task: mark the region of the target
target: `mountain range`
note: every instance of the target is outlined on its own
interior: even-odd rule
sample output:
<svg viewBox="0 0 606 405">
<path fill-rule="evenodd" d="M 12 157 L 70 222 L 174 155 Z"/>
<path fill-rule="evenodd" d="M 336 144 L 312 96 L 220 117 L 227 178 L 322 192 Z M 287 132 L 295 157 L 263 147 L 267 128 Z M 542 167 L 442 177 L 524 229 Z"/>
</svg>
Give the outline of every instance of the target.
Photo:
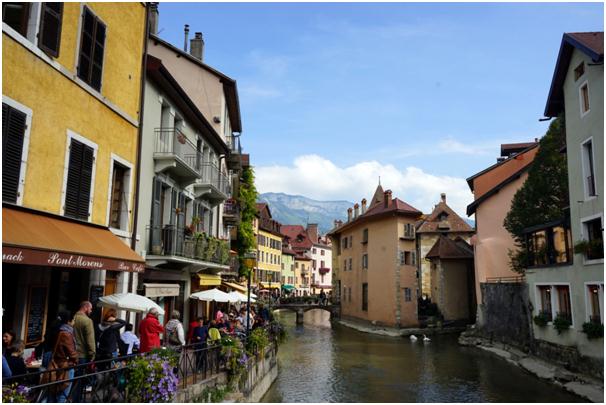
<svg viewBox="0 0 606 405">
<path fill-rule="evenodd" d="M 320 233 L 324 234 L 334 227 L 334 219 L 346 220 L 347 216 L 347 209 L 353 206 L 353 203 L 346 201 L 319 201 L 298 195 L 290 195 L 283 193 L 269 193 L 260 194 L 257 201 L 268 203 L 273 218 L 282 224 L 297 225 L 301 225 L 305 226 L 309 223 L 317 223 Z"/>
<path fill-rule="evenodd" d="M 258 201 L 268 203 L 273 218 L 282 224 L 297 225 L 301 225 L 305 226 L 309 223 L 317 223 L 321 234 L 325 234 L 334 227 L 334 220 L 339 220 L 346 221 L 347 217 L 347 209 L 353 207 L 354 203 L 345 200 L 337 201 L 320 201 L 311 199 L 303 196 L 269 192 L 258 195 Z M 475 221 L 465 218 L 463 218 L 469 225 L 475 228 Z"/>
</svg>

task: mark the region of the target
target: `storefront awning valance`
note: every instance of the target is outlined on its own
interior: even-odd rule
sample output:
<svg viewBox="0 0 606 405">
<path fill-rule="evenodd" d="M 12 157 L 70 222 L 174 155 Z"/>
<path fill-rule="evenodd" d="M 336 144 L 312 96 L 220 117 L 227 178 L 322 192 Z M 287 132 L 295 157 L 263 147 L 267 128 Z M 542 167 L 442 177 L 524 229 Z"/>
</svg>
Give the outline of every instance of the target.
<svg viewBox="0 0 606 405">
<path fill-rule="evenodd" d="M 43 213 L 19 207 L 2 207 L 2 227 L 3 233 L 2 262 L 29 265 L 77 268 L 135 272 L 143 272 L 145 268 L 144 259 L 132 250 L 106 227 L 66 218 L 52 214 Z"/>
<path fill-rule="evenodd" d="M 295 286 L 289 284 L 285 284 L 282 286 L 282 290 L 283 289 L 287 291 L 291 291 L 295 289 Z"/>
<path fill-rule="evenodd" d="M 279 283 L 267 283 L 261 282 L 259 284 L 261 288 L 270 289 L 279 289 L 281 288 L 281 284 Z"/>
<path fill-rule="evenodd" d="M 145 291 L 145 297 L 166 297 L 179 296 L 179 291 L 180 287 L 179 284 L 173 284 L 151 283 L 144 283 Z"/>
<path fill-rule="evenodd" d="M 198 274 L 199 280 L 199 285 L 202 286 L 220 286 L 222 281 L 221 280 L 221 276 L 217 275 L 203 274 Z"/>
</svg>

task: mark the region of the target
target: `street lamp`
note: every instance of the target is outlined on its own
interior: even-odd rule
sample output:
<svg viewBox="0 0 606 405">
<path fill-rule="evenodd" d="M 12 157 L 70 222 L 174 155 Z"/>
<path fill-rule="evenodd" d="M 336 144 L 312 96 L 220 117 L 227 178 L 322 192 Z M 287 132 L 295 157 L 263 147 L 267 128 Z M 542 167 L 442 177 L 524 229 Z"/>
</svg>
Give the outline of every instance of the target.
<svg viewBox="0 0 606 405">
<path fill-rule="evenodd" d="M 246 328 L 246 333 L 248 337 L 250 330 L 250 310 L 251 296 L 250 298 L 251 290 L 251 273 L 252 269 L 256 266 L 256 260 L 257 256 L 256 251 L 248 251 L 244 256 L 246 265 L 249 269 L 247 279 L 247 305 Z"/>
</svg>

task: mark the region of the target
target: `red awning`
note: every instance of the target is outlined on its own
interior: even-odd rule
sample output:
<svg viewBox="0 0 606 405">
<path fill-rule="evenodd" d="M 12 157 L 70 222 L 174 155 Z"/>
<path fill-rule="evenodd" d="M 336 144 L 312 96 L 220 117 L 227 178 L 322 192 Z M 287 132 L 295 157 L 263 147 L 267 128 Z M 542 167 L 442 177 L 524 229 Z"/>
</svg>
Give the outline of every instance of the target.
<svg viewBox="0 0 606 405">
<path fill-rule="evenodd" d="M 70 219 L 55 215 L 35 211 L 19 207 L 2 207 L 2 262 L 33 265 L 121 271 L 134 272 L 143 272 L 145 268 L 145 260 L 132 250 L 106 227 Z"/>
</svg>

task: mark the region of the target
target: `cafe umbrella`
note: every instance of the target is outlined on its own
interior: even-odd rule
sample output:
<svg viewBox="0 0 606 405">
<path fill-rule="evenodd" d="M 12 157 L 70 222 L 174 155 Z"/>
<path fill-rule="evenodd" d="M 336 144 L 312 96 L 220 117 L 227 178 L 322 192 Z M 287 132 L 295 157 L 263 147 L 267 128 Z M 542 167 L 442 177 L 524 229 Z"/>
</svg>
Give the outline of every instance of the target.
<svg viewBox="0 0 606 405">
<path fill-rule="evenodd" d="M 190 299 L 195 299 L 209 302 L 213 301 L 218 302 L 237 302 L 237 299 L 222 291 L 215 288 L 210 290 L 201 291 L 194 293 L 190 295 Z"/>
<path fill-rule="evenodd" d="M 139 312 L 146 313 L 152 308 L 157 308 L 159 315 L 164 315 L 165 312 L 163 308 L 153 301 L 146 297 L 131 293 L 117 293 L 99 298 L 97 306 L 108 308 L 113 308 L 118 310 L 122 310 L 134 312 Z"/>
</svg>

